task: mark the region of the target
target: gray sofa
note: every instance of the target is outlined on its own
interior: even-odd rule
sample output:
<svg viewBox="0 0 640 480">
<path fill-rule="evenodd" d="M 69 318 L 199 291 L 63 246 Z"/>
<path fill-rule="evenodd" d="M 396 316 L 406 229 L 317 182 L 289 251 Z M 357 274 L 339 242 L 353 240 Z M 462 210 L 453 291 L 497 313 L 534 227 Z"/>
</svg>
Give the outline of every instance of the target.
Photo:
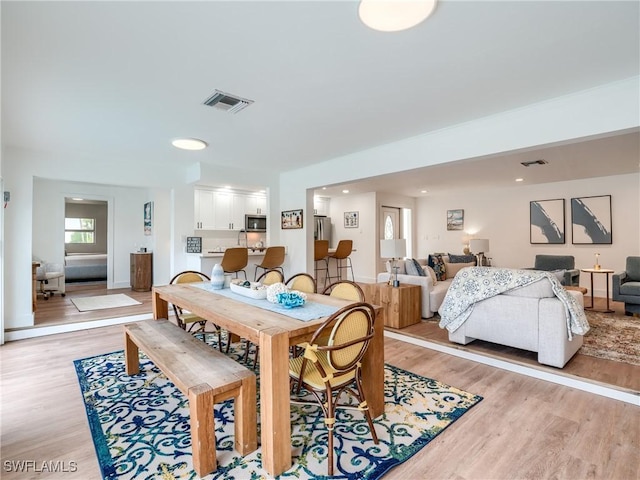
<svg viewBox="0 0 640 480">
<path fill-rule="evenodd" d="M 583 344 L 583 336 L 573 334 L 572 341 L 568 339 L 565 305 L 555 296 L 549 281 L 537 281 L 526 286 L 511 290 L 476 303 L 469 318 L 456 330 L 448 334 L 450 341 L 465 345 L 477 339 L 538 353 L 538 363 L 561 368 L 566 364 Z M 568 291 L 576 300 L 579 306 L 583 308 L 583 295 L 576 291 Z"/>
<path fill-rule="evenodd" d="M 579 282 L 580 274 L 579 270 L 575 268 L 575 260 L 574 256 L 566 255 L 554 255 L 540 254 L 535 256 L 534 266 L 529 268 L 530 269 L 553 272 L 560 272 L 564 275 L 560 279 L 562 285 L 569 286 L 578 286 Z"/>
</svg>

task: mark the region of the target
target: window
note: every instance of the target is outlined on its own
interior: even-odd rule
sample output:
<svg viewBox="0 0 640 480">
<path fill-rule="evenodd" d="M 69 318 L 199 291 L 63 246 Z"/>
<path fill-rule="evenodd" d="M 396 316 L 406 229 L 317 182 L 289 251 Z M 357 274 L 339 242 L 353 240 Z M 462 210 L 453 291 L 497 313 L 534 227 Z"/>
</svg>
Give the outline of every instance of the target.
<svg viewBox="0 0 640 480">
<path fill-rule="evenodd" d="M 95 219 L 89 218 L 65 218 L 65 243 L 88 244 L 95 244 Z"/>
</svg>

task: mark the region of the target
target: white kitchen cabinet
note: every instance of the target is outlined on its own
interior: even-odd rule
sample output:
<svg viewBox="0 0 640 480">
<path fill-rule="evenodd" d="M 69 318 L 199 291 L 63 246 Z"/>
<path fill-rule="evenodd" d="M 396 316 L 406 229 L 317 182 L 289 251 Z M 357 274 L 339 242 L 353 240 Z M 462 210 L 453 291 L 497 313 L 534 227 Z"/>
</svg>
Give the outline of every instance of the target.
<svg viewBox="0 0 640 480">
<path fill-rule="evenodd" d="M 238 231 L 245 228 L 245 214 L 266 214 L 266 197 L 233 192 L 221 192 L 204 189 L 194 189 L 194 213 L 196 230 L 234 230 Z"/>
<path fill-rule="evenodd" d="M 247 195 L 246 200 L 245 213 L 253 215 L 267 215 L 266 200 L 266 196 L 251 195 Z"/>
<path fill-rule="evenodd" d="M 330 213 L 329 207 L 330 205 L 330 199 L 326 197 L 314 197 L 314 214 L 319 215 L 328 216 Z"/>
<path fill-rule="evenodd" d="M 215 229 L 215 217 L 214 196 L 214 192 L 207 190 L 195 190 L 194 194 L 195 202 L 194 209 L 195 225 L 195 229 L 200 230 L 210 230 Z"/>
</svg>

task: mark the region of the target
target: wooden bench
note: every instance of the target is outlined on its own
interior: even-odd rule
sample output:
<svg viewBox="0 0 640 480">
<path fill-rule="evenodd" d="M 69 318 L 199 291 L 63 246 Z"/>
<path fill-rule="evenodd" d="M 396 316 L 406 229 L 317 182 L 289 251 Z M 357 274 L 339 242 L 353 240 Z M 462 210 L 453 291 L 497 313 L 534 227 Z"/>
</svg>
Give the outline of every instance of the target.
<svg viewBox="0 0 640 480">
<path fill-rule="evenodd" d="M 189 403 L 193 461 L 194 470 L 202 477 L 216 470 L 216 453 L 214 415 L 214 404 L 234 398 L 235 449 L 243 456 L 257 449 L 256 378 L 252 372 L 232 359 L 217 351 L 165 319 L 143 321 L 124 325 L 126 374 L 131 375 L 139 374 L 139 348 L 143 350 L 147 356 L 176 386 L 188 399 Z"/>
</svg>

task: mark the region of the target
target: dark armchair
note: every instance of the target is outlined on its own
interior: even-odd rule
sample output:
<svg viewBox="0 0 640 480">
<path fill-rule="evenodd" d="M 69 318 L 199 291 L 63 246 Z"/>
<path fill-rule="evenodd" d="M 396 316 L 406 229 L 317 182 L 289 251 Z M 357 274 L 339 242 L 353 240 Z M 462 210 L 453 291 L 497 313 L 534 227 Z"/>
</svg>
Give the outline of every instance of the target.
<svg viewBox="0 0 640 480">
<path fill-rule="evenodd" d="M 624 302 L 625 306 L 625 314 L 630 315 L 634 313 L 640 314 L 640 257 L 636 256 L 632 256 L 626 258 L 626 268 L 623 272 L 612 275 L 612 288 L 613 286 L 612 299 L 615 301 Z"/>
<path fill-rule="evenodd" d="M 567 286 L 578 286 L 580 274 L 579 270 L 575 268 L 575 260 L 574 256 L 566 255 L 548 255 L 540 254 L 535 257 L 534 267 L 531 269 L 546 271 L 553 271 L 564 270 L 564 275 L 561 281 L 562 285 Z"/>
</svg>

